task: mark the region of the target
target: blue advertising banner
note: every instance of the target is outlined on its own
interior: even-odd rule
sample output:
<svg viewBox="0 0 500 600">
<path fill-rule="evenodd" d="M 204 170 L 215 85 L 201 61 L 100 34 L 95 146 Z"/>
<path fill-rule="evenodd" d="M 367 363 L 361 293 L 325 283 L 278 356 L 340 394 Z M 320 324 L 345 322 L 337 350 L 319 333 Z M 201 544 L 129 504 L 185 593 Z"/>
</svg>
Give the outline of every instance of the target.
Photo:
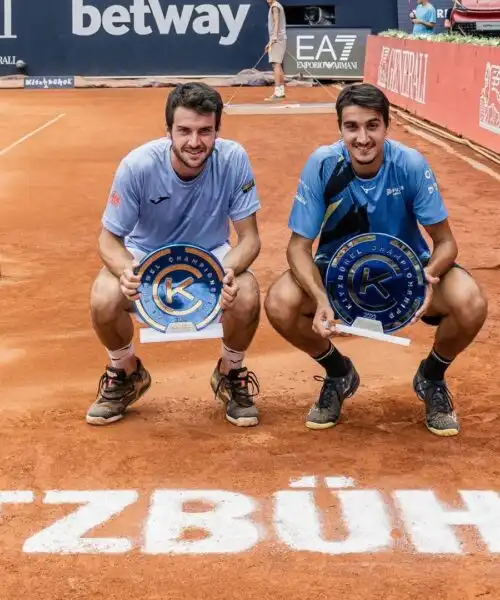
<svg viewBox="0 0 500 600">
<path fill-rule="evenodd" d="M 165 0 L 0 0 L 0 76 L 16 73 L 16 61 L 25 61 L 27 74 L 64 77 L 71 75 L 93 76 L 202 75 L 231 75 L 254 66 L 263 54 L 267 38 L 267 22 L 268 6 L 265 0 L 226 0 L 220 3 L 173 3 Z M 335 16 L 335 27 L 370 27 L 373 32 L 397 26 L 397 7 L 393 0 L 379 0 L 375 5 L 367 5 L 366 0 L 322 0 L 321 6 L 331 6 Z M 306 9 L 310 4 L 306 0 L 282 0 L 286 11 Z M 270 66 L 265 56 L 257 68 L 268 71 Z"/>
</svg>

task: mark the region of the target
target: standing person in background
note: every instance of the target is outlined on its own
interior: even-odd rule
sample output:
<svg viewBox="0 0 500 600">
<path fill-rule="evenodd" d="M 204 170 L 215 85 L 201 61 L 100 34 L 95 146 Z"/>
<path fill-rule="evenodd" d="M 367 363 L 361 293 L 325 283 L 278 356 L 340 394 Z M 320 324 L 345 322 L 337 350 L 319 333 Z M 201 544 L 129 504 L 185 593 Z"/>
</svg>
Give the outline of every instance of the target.
<svg viewBox="0 0 500 600">
<path fill-rule="evenodd" d="M 415 35 L 433 35 L 437 19 L 437 12 L 434 6 L 427 0 L 417 0 L 417 8 L 409 14 L 414 25 L 412 33 Z"/>
<path fill-rule="evenodd" d="M 265 52 L 267 52 L 269 57 L 269 61 L 273 68 L 274 76 L 275 90 L 273 94 L 265 100 L 272 101 L 278 101 L 285 98 L 285 78 L 282 65 L 286 49 L 286 20 L 283 6 L 276 0 L 265 0 L 269 6 L 268 19 L 268 27 L 269 41 L 265 48 Z"/>
<path fill-rule="evenodd" d="M 451 14 L 453 9 L 455 5 L 455 2 L 453 2 L 453 6 L 447 9 L 444 23 L 444 27 L 447 33 L 451 33 L 452 28 L 451 23 Z"/>
</svg>

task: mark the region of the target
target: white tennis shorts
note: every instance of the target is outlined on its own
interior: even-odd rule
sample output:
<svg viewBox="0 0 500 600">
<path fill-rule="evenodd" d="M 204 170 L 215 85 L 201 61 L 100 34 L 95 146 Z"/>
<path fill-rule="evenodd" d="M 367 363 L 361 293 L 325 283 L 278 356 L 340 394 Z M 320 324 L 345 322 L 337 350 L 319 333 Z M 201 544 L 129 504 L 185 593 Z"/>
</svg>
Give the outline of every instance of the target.
<svg viewBox="0 0 500 600">
<path fill-rule="evenodd" d="M 226 243 L 210 251 L 221 263 L 226 254 L 231 250 L 231 245 L 228 243 Z M 134 247 L 126 246 L 127 250 L 132 253 L 135 258 L 140 262 L 148 253 Z"/>
</svg>

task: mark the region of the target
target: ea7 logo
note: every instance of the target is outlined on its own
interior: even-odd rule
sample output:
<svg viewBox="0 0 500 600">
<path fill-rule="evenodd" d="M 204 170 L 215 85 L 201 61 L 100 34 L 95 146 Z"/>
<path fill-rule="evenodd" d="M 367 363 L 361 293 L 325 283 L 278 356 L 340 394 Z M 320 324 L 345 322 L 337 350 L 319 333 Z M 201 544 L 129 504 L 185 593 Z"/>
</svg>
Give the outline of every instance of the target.
<svg viewBox="0 0 500 600">
<path fill-rule="evenodd" d="M 320 60 L 341 61 L 347 61 L 349 58 L 357 38 L 355 34 L 351 35 L 347 34 L 338 34 L 332 39 L 328 34 L 324 34 L 320 40 L 317 35 L 298 35 L 296 39 L 297 41 L 297 60 L 302 61 L 316 61 Z M 340 55 L 338 55 L 339 48 L 335 49 L 334 44 L 341 45 Z M 314 45 L 305 44 L 307 40 L 314 40 Z M 314 51 L 309 53 L 306 51 Z"/>
<path fill-rule="evenodd" d="M 0 34 L 0 39 L 14 39 L 18 37 L 13 34 L 13 25 L 12 4 L 12 0 L 3 0 L 3 12 L 4 16 L 3 23 L 3 30 Z"/>
</svg>

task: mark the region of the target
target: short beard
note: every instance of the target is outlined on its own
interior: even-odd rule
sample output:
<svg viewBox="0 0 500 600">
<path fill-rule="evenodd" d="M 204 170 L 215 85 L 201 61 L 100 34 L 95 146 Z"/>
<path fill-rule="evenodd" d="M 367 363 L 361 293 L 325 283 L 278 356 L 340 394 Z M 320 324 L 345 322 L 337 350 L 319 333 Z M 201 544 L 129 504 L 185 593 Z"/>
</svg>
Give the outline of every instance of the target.
<svg viewBox="0 0 500 600">
<path fill-rule="evenodd" d="M 182 152 L 179 150 L 175 144 L 172 144 L 172 150 L 179 162 L 183 164 L 186 168 L 191 169 L 201 169 L 203 167 L 214 151 L 215 145 L 212 148 L 208 153 L 201 164 L 196 167 L 191 166 L 182 156 Z"/>
</svg>

